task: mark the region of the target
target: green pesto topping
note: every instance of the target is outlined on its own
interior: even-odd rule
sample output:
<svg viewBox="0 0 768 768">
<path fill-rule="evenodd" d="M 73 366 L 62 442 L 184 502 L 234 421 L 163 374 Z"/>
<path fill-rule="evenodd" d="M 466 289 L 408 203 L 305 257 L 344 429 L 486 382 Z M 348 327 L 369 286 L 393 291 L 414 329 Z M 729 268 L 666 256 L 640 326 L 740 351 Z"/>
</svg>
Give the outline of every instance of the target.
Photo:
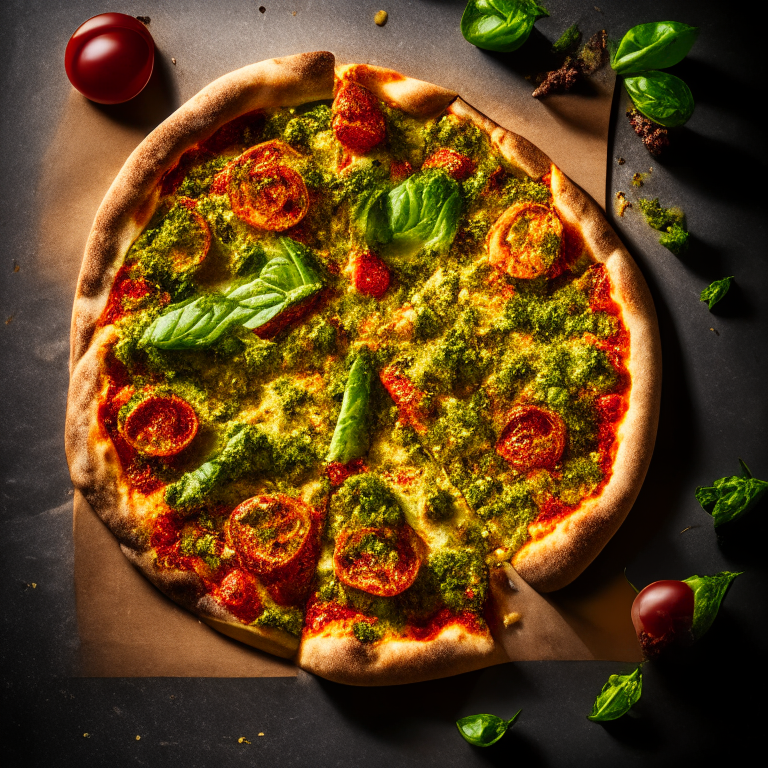
<svg viewBox="0 0 768 768">
<path fill-rule="evenodd" d="M 452 550 L 441 550 L 429 558 L 428 567 L 439 584 L 440 595 L 448 607 L 457 613 L 467 609 L 478 613 L 484 604 L 487 590 L 487 570 L 482 553 L 465 548 Z"/>
<path fill-rule="evenodd" d="M 318 132 L 331 130 L 331 108 L 325 104 L 320 104 L 288 121 L 283 132 L 283 137 L 285 141 L 301 149 L 310 149 L 311 140 Z"/>
<path fill-rule="evenodd" d="M 646 199 L 640 199 L 639 204 L 642 212 L 648 224 L 655 229 L 662 232 L 659 242 L 677 256 L 682 255 L 688 249 L 689 233 L 686 228 L 685 215 L 681 208 L 674 207 L 665 209 L 660 204 L 658 198 L 652 200 Z"/>
<path fill-rule="evenodd" d="M 301 635 L 304 619 L 302 610 L 298 608 L 287 608 L 275 606 L 266 608 L 264 611 L 253 623 L 258 626 L 270 627 L 284 631 L 297 637 Z"/>
<path fill-rule="evenodd" d="M 351 525 L 360 527 L 371 526 L 393 526 L 401 524 L 404 519 L 402 510 L 390 486 L 374 474 L 360 474 L 347 479 L 331 500 L 331 521 L 333 528 L 337 529 Z"/>
<path fill-rule="evenodd" d="M 284 413 L 288 416 L 295 415 L 299 407 L 307 402 L 309 392 L 297 385 L 290 379 L 286 377 L 281 377 L 274 382 L 273 386 L 278 397 Z"/>
<path fill-rule="evenodd" d="M 192 168 L 182 182 L 177 191 L 177 195 L 193 198 L 198 198 L 208 193 L 216 175 L 227 163 L 230 158 L 226 157 L 217 157 L 207 160 Z"/>
<path fill-rule="evenodd" d="M 443 148 L 448 148 L 468 157 L 475 158 L 483 154 L 487 146 L 487 140 L 482 131 L 468 121 L 463 121 L 451 115 L 446 115 L 439 120 L 426 125 L 422 131 L 423 138 L 425 145 L 425 155 L 428 156 L 438 149 Z"/>
<path fill-rule="evenodd" d="M 456 500 L 453 494 L 449 490 L 439 489 L 429 495 L 426 501 L 425 512 L 427 518 L 435 522 L 444 522 L 451 519 L 455 512 L 456 504 Z"/>
<path fill-rule="evenodd" d="M 365 621 L 358 621 L 353 623 L 352 630 L 354 635 L 359 642 L 367 644 L 379 641 L 383 636 L 382 628 L 376 624 Z"/>
<path fill-rule="evenodd" d="M 667 231 L 660 236 L 659 243 L 665 247 L 678 257 L 687 251 L 690 233 L 681 227 L 679 224 L 675 223 L 668 227 Z"/>
</svg>

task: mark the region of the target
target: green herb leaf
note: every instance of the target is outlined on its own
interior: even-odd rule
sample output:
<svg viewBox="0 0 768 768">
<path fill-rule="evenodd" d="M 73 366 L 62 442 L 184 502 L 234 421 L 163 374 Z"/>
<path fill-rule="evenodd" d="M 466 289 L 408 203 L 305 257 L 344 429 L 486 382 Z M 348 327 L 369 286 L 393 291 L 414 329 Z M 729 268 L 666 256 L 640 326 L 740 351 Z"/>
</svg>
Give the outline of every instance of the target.
<svg viewBox="0 0 768 768">
<path fill-rule="evenodd" d="M 626 714 L 635 703 L 640 699 L 642 691 L 642 677 L 641 666 L 638 666 L 632 673 L 625 675 L 611 675 L 596 699 L 591 712 L 587 717 L 590 721 L 601 722 L 614 720 Z"/>
<path fill-rule="evenodd" d="M 415 174 L 389 192 L 387 199 L 388 218 L 393 243 L 416 248 L 424 247 L 444 252 L 451 245 L 458 229 L 461 206 L 461 199 L 458 183 L 441 170 Z"/>
<path fill-rule="evenodd" d="M 621 41 L 612 62 L 612 67 L 617 73 L 622 75 L 650 70 L 666 69 L 680 62 L 688 53 L 696 40 L 699 29 L 679 22 L 665 21 L 638 25 L 629 30 L 624 36 Z"/>
<path fill-rule="evenodd" d="M 360 196 L 353 205 L 351 215 L 353 225 L 363 236 L 366 242 L 371 245 L 389 242 L 392 238 L 387 211 L 387 189 L 380 188 L 372 190 L 369 194 Z"/>
<path fill-rule="evenodd" d="M 481 49 L 505 52 L 513 51 L 522 46 L 528 38 L 535 23 L 538 19 L 549 15 L 545 9 L 532 0 L 470 0 L 465 8 L 461 21 L 461 32 L 466 40 Z"/>
<path fill-rule="evenodd" d="M 522 710 L 519 710 L 509 721 L 490 714 L 478 714 L 459 719 L 456 724 L 463 738 L 472 745 L 480 747 L 487 747 L 497 742 L 515 722 Z"/>
<path fill-rule="evenodd" d="M 719 302 L 724 297 L 728 291 L 735 276 L 730 276 L 722 279 L 714 281 L 706 288 L 701 293 L 700 300 L 708 303 L 708 308 L 711 310 L 715 304 Z"/>
<path fill-rule="evenodd" d="M 581 37 L 581 33 L 577 24 L 573 24 L 565 30 L 558 40 L 553 45 L 551 50 L 555 53 L 566 53 L 574 49 L 578 43 Z"/>
<path fill-rule="evenodd" d="M 683 580 L 694 591 L 694 613 L 692 630 L 695 641 L 699 639 L 708 631 L 717 615 L 722 601 L 733 580 L 743 572 L 724 572 L 711 576 L 699 576 L 695 575 Z"/>
<path fill-rule="evenodd" d="M 229 288 L 217 294 L 206 294 L 171 306 L 146 329 L 140 343 L 145 346 L 151 345 L 163 349 L 196 349 L 208 347 L 230 329 L 239 325 L 253 330 L 262 326 L 282 312 L 308 298 L 323 288 L 322 282 L 310 265 L 306 249 L 291 239 L 281 237 L 279 254 L 268 261 L 257 278 L 247 283 Z"/>
<path fill-rule="evenodd" d="M 624 78 L 624 84 L 636 108 L 648 118 L 665 127 L 674 127 L 682 125 L 691 117 L 694 109 L 694 101 L 690 89 L 681 79 L 662 71 L 652 71 L 640 75 Z"/>
<path fill-rule="evenodd" d="M 369 416 L 368 412 L 373 374 L 373 366 L 367 348 L 360 353 L 352 366 L 345 389 L 341 409 L 333 435 L 327 460 L 331 462 L 335 461 L 343 463 L 362 456 L 367 452 L 369 445 Z"/>
<path fill-rule="evenodd" d="M 739 458 L 743 473 L 742 477 L 735 476 L 725 477 L 714 481 L 713 486 L 709 487 L 697 487 L 695 494 L 697 499 L 703 508 L 712 515 L 715 527 L 731 522 L 743 516 L 753 509 L 768 492 L 768 482 L 754 478 L 744 462 Z"/>
</svg>

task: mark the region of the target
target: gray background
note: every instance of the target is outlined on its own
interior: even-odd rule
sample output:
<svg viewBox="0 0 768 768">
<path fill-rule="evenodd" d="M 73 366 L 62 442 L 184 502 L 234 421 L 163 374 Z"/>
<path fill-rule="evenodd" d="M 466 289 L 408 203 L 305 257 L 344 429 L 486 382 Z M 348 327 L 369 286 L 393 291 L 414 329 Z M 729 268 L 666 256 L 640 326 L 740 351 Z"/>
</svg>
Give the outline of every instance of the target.
<svg viewBox="0 0 768 768">
<path fill-rule="evenodd" d="M 458 29 L 463 1 L 312 2 L 308 0 L 140 0 L 107 6 L 86 1 L 4 0 L 0 12 L 1 176 L 0 343 L 2 350 L 0 437 L 2 456 L 2 632 L 3 754 L 14 765 L 314 765 L 669 765 L 708 758 L 734 758 L 758 742 L 760 712 L 743 700 L 762 671 L 766 650 L 766 505 L 721 541 L 692 495 L 695 487 L 736 471 L 740 455 L 758 477 L 768 477 L 766 363 L 768 271 L 765 266 L 764 140 L 754 106 L 764 95 L 765 57 L 750 28 L 758 19 L 716 3 L 598 0 L 600 11 L 591 3 L 555 0 L 522 52 L 510 55 L 487 54 L 463 42 Z M 146 130 L 211 79 L 238 66 L 275 55 L 327 47 L 346 60 L 363 48 L 371 51 L 370 62 L 397 67 L 404 55 L 417 53 L 424 66 L 411 74 L 459 89 L 472 103 L 471 79 L 496 79 L 500 90 L 518 88 L 529 61 L 574 20 L 588 33 L 604 26 L 615 39 L 634 24 L 671 17 L 703 28 L 691 55 L 673 70 L 689 83 L 698 102 L 694 117 L 674 138 L 676 149 L 664 162 L 652 160 L 626 123 L 624 96 L 614 99 L 607 199 L 621 189 L 636 198 L 629 181 L 634 171 L 654 170 L 642 193 L 685 208 L 694 242 L 688 255 L 678 260 L 656 242 L 657 235 L 631 213 L 614 223 L 649 281 L 659 315 L 664 353 L 664 390 L 659 436 L 648 479 L 626 523 L 593 565 L 570 589 L 577 595 L 600 589 L 601 575 L 625 564 L 635 584 L 727 569 L 747 571 L 736 582 L 712 631 L 678 663 L 646 665 L 644 696 L 629 717 L 601 727 L 584 719 L 608 674 L 628 670 L 613 662 L 522 662 L 440 681 L 392 689 L 349 689 L 302 674 L 296 679 L 77 679 L 77 637 L 72 576 L 71 486 L 62 448 L 67 379 L 68 327 L 76 274 L 54 281 L 45 277 L 56 254 L 39 252 L 36 220 L 45 183 L 40 166 L 70 90 L 62 65 L 67 38 L 86 17 L 109 10 L 150 16 L 159 58 L 153 88 L 162 96 Z M 524 710 L 513 732 L 491 749 L 477 750 L 461 741 L 452 722 L 459 716 L 486 711 L 509 717 L 520 707 Z M 733 273 L 737 284 L 711 315 L 697 295 L 710 281 Z M 391 13 L 384 29 L 373 26 L 372 16 L 381 6 Z M 130 109 L 106 110 L 117 121 L 132 120 Z"/>
</svg>

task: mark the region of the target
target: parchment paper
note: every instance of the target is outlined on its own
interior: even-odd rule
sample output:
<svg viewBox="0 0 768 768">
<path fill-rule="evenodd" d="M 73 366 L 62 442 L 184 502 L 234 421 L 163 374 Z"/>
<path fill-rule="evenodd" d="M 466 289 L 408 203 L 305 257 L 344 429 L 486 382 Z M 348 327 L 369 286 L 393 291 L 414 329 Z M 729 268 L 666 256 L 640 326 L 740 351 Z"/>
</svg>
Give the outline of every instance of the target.
<svg viewBox="0 0 768 768">
<path fill-rule="evenodd" d="M 167 599 L 127 563 L 114 538 L 78 492 L 74 504 L 75 575 L 78 623 L 81 641 L 81 673 L 86 676 L 181 676 L 264 677 L 296 675 L 293 664 L 225 638 Z M 52 255 L 41 267 L 52 282 L 74 285 L 91 222 L 102 197 L 128 154 L 167 113 L 159 75 L 131 107 L 105 108 L 90 103 L 73 91 L 67 100 L 57 132 L 44 163 L 41 237 L 44 248 Z M 634 594 L 619 573 L 606 578 L 603 589 L 578 597 L 540 596 L 510 570 L 505 606 L 523 617 L 506 631 L 503 643 L 511 660 L 560 659 L 593 659 L 639 660 L 640 652 L 628 616 Z M 512 100 L 495 91 L 492 81 L 480 85 L 467 74 L 472 93 L 467 100 L 497 122 L 526 136 L 549 154 L 557 164 L 604 207 L 607 160 L 607 139 L 614 78 L 608 67 L 591 79 L 589 92 L 550 97 L 543 108 L 529 96 L 523 101 L 518 90 Z M 461 82 L 451 84 L 435 80 L 467 96 Z M 400 61 L 388 65 L 412 74 Z"/>
</svg>

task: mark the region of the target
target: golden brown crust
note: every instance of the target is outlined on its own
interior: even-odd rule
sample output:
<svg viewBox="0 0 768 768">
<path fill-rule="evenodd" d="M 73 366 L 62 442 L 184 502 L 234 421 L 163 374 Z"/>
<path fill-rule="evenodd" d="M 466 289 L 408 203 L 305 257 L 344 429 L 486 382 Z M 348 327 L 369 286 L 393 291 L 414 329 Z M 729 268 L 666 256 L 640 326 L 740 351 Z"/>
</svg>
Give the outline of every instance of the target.
<svg viewBox="0 0 768 768">
<path fill-rule="evenodd" d="M 637 266 L 605 219 L 604 214 L 589 196 L 552 165 L 552 189 L 554 204 L 563 220 L 578 228 L 596 260 L 604 264 L 612 286 L 612 296 L 622 309 L 622 318 L 630 337 L 630 353 L 627 365 L 631 379 L 628 410 L 618 429 L 618 446 L 612 474 L 600 495 L 584 502 L 576 512 L 561 521 L 541 539 L 529 541 L 513 558 L 513 565 L 526 581 L 540 591 L 547 592 L 561 588 L 578 576 L 598 554 L 623 522 L 638 494 L 650 462 L 657 428 L 661 388 L 661 347 L 655 310 L 649 290 Z"/>
<path fill-rule="evenodd" d="M 430 83 L 405 76 L 395 71 L 365 64 L 348 64 L 337 66 L 336 73 L 338 81 L 350 81 L 363 86 L 372 92 L 383 101 L 414 116 L 426 119 L 440 114 L 457 98 L 457 94 L 449 90 Z"/>
<path fill-rule="evenodd" d="M 431 640 L 390 639 L 372 644 L 364 644 L 349 635 L 335 635 L 328 633 L 302 639 L 296 663 L 304 669 L 336 682 L 359 686 L 392 685 L 430 680 L 483 668 L 509 660 L 503 650 L 495 644 L 490 634 L 478 634 L 470 632 L 461 625 L 449 625 Z"/>
</svg>

